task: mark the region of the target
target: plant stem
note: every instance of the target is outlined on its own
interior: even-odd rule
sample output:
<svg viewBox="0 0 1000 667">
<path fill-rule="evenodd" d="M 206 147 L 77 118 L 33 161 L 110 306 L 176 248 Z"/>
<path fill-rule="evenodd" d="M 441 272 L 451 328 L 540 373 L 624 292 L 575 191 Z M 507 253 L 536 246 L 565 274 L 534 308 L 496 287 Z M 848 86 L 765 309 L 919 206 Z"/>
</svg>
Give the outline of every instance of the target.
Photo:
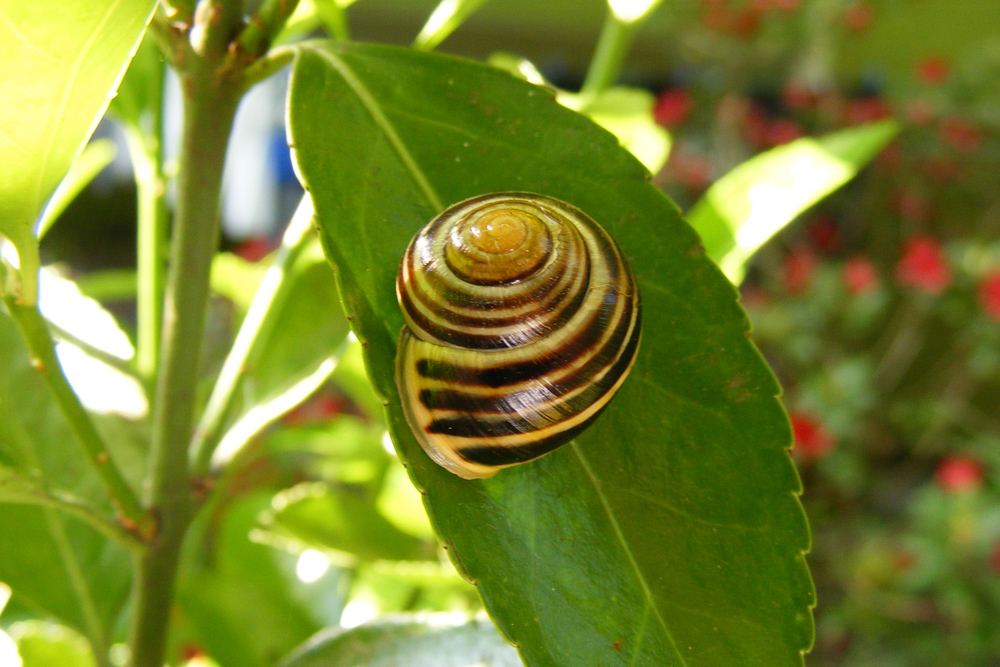
<svg viewBox="0 0 1000 667">
<path fill-rule="evenodd" d="M 627 52 L 632 42 L 638 26 L 638 22 L 624 22 L 610 12 L 607 16 L 584 82 L 580 92 L 582 99 L 581 108 L 586 108 L 598 94 L 615 82 L 619 75 Z"/>
<path fill-rule="evenodd" d="M 258 83 L 268 78 L 292 61 L 296 52 L 295 46 L 283 46 L 274 49 L 245 69 L 242 74 L 242 83 L 244 91 L 248 90 Z"/>
<path fill-rule="evenodd" d="M 217 76 L 217 69 L 228 48 L 228 41 L 238 23 L 241 3 L 202 1 L 195 20 L 204 28 L 194 48 L 199 57 L 190 62 L 181 78 L 184 101 L 184 127 L 180 149 L 177 194 L 164 316 L 160 368 L 158 373 L 152 425 L 150 483 L 146 500 L 159 517 L 159 529 L 146 553 L 136 559 L 130 641 L 133 667 L 163 667 L 179 554 L 191 519 L 191 495 L 187 445 L 191 438 L 209 291 L 209 269 L 218 243 L 221 182 L 228 141 L 241 91 L 232 79 Z"/>
<path fill-rule="evenodd" d="M 10 314 L 19 328 L 27 344 L 32 362 L 45 379 L 55 399 L 75 436 L 83 447 L 95 470 L 104 484 L 112 503 L 125 521 L 140 534 L 145 534 L 151 526 L 150 517 L 142 507 L 137 496 L 116 465 L 88 413 L 73 390 L 61 368 L 45 321 L 37 308 L 20 304 L 13 296 L 5 296 L 4 301 Z"/>
<path fill-rule="evenodd" d="M 231 408 L 238 383 L 245 371 L 248 359 L 263 337 L 261 333 L 267 331 L 284 301 L 286 280 L 291 268 L 306 246 L 311 228 L 313 211 L 311 199 L 306 195 L 302 199 L 283 237 L 281 246 L 262 280 L 218 377 L 201 419 L 195 431 L 191 447 L 194 462 L 193 467 L 195 475 L 206 473 L 215 447 L 219 442 L 222 423 Z"/>
<path fill-rule="evenodd" d="M 156 99 L 148 101 L 152 115 L 150 126 L 142 130 L 129 126 L 126 130 L 127 144 L 134 168 L 138 199 L 137 268 L 137 339 L 136 368 L 146 383 L 151 383 L 158 368 L 165 269 L 165 254 L 167 213 L 164 200 L 165 185 L 161 165 L 161 144 L 162 122 L 161 104 L 164 67 L 161 62 L 156 75 L 160 82 L 159 86 L 150 86 L 150 91 L 156 90 Z"/>
<path fill-rule="evenodd" d="M 146 546 L 136 534 L 126 530 L 119 524 L 113 521 L 83 501 L 70 495 L 49 491 L 39 487 L 17 493 L 4 493 L 4 502 L 39 506 L 60 511 L 64 514 L 76 517 L 107 538 L 131 550 L 141 550 Z"/>
<path fill-rule="evenodd" d="M 260 5 L 248 23 L 239 36 L 237 42 L 237 49 L 231 52 L 229 57 L 232 58 L 234 53 L 241 52 L 244 57 L 248 57 L 251 61 L 255 60 L 266 52 L 275 36 L 279 34 L 284 25 L 297 7 L 299 0 L 264 0 Z"/>
</svg>

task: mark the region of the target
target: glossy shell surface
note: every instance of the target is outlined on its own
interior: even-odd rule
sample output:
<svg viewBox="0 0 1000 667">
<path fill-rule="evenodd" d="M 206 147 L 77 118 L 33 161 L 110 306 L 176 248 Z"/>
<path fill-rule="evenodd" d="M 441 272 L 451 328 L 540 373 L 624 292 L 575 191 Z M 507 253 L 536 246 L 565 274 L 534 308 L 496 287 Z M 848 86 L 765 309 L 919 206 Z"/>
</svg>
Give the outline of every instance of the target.
<svg viewBox="0 0 1000 667">
<path fill-rule="evenodd" d="M 434 461 L 455 474 L 468 479 L 491 477 L 500 469 L 538 458 L 572 439 L 595 419 L 624 381 L 636 357 L 640 338 L 640 302 L 635 280 L 616 244 L 598 224 L 577 208 L 550 197 L 523 193 L 502 193 L 473 198 L 448 208 L 417 233 L 405 252 L 397 281 L 397 294 L 406 323 L 397 351 L 396 378 L 407 420 L 420 445 Z"/>
</svg>

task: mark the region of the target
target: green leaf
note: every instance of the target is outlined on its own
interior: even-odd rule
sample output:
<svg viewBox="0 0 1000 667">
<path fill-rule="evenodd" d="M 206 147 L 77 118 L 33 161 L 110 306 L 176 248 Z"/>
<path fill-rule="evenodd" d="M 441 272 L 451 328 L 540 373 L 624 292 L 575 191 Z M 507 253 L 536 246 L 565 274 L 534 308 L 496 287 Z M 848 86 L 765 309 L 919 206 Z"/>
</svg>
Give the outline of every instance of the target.
<svg viewBox="0 0 1000 667">
<path fill-rule="evenodd" d="M 426 22 L 415 40 L 414 45 L 417 49 L 428 50 L 433 49 L 445 39 L 487 0 L 441 0 Z"/>
<path fill-rule="evenodd" d="M 491 55 L 488 60 L 489 64 L 507 72 L 520 79 L 550 88 L 556 92 L 556 99 L 566 107 L 583 113 L 616 136 L 622 145 L 628 150 L 653 174 L 658 173 L 665 164 L 670 152 L 672 141 L 669 133 L 655 122 L 652 113 L 656 98 L 649 92 L 643 89 L 617 86 L 602 91 L 593 97 L 558 89 L 546 81 L 530 61 L 512 54 L 498 52 Z"/>
<path fill-rule="evenodd" d="M 22 663 L 22 667 L 95 667 L 95 662 L 90 648 L 84 638 L 64 627 L 45 622 L 22 622 L 15 625 L 12 632 Z"/>
<path fill-rule="evenodd" d="M 30 306 L 36 299 L 35 271 L 38 267 L 38 251 L 32 228 L 42 208 L 92 134 L 123 74 L 154 7 L 156 0 L 0 0 L 0 62 L 4 64 L 0 79 L 0 90 L 5 91 L 0 111 L 0 232 L 14 244 L 19 253 L 23 297 Z"/>
<path fill-rule="evenodd" d="M 670 135 L 654 121 L 652 114 L 655 98 L 650 92 L 641 89 L 621 87 L 612 87 L 601 92 L 588 104 L 583 112 L 595 122 L 614 134 L 625 148 L 631 152 L 651 173 L 658 173 L 666 162 L 671 146 Z M 572 104 L 567 105 L 574 109 Z"/>
<path fill-rule="evenodd" d="M 47 232 L 66 208 L 95 177 L 114 160 L 118 150 L 111 139 L 100 139 L 89 143 L 74 163 L 53 194 L 39 221 L 37 235 L 40 240 Z"/>
<path fill-rule="evenodd" d="M 313 198 L 324 247 L 338 271 L 339 284 L 375 388 L 385 400 L 394 443 L 459 571 L 478 585 L 491 616 L 531 667 L 584 664 L 681 666 L 800 665 L 813 635 L 809 608 L 815 598 L 802 553 L 810 543 L 805 518 L 796 496 L 801 486 L 786 450 L 792 440 L 788 422 L 776 397 L 778 384 L 747 337 L 748 323 L 734 289 L 701 250 L 697 235 L 682 221 L 675 206 L 649 182 L 646 170 L 607 132 L 555 102 L 551 93 L 488 67 L 448 57 L 383 46 L 314 44 L 301 49 L 292 77 L 288 117 L 298 170 Z M 393 288 L 399 261 L 411 236 L 445 206 L 476 195 L 501 191 L 534 191 L 565 200 L 587 212 L 616 238 L 636 275 L 643 301 L 643 339 L 633 373 L 604 414 L 573 442 L 535 462 L 506 470 L 485 481 L 464 481 L 433 464 L 413 438 L 402 414 L 394 378 L 395 345 L 403 324 Z"/>
<path fill-rule="evenodd" d="M 434 554 L 427 544 L 398 530 L 379 513 L 372 498 L 367 498 L 361 489 L 317 483 L 305 483 L 281 493 L 274 500 L 274 510 L 262 517 L 262 526 L 271 533 L 294 540 L 305 547 L 336 552 L 348 557 L 344 564 L 354 564 L 354 560 L 366 561 L 379 560 L 416 560 L 433 558 Z"/>
<path fill-rule="evenodd" d="M 210 547 L 207 554 L 190 550 L 178 584 L 178 601 L 199 642 L 219 664 L 243 667 L 269 667 L 294 647 L 322 627 L 296 589 L 294 575 L 286 576 L 284 570 L 294 570 L 294 558 L 267 545 L 252 542 L 249 537 L 257 522 L 258 515 L 268 506 L 270 494 L 264 492 L 245 497 L 227 508 L 219 524 L 208 527 L 199 543 Z M 217 518 L 202 516 L 201 523 L 216 522 Z M 192 533 L 197 536 L 203 527 L 197 526 Z"/>
<path fill-rule="evenodd" d="M 211 268 L 210 280 L 211 286 L 214 291 L 230 300 L 244 312 L 248 309 L 267 269 L 267 264 L 262 262 L 258 263 L 250 262 L 237 255 L 226 252 L 220 252 L 214 257 Z"/>
<path fill-rule="evenodd" d="M 802 138 L 758 155 L 737 167 L 713 184 L 687 215 L 688 220 L 701 236 L 707 253 L 735 284 L 742 281 L 744 264 L 763 244 L 803 212 L 852 178 L 891 141 L 900 128 L 894 120 L 885 121 L 846 129 L 818 138 Z"/>
<path fill-rule="evenodd" d="M 466 667 L 471 664 L 486 667 L 522 667 L 517 652 L 505 643 L 492 624 L 487 621 L 474 621 L 457 625 L 432 617 L 424 619 L 417 617 L 401 617 L 392 621 L 363 626 L 349 630 L 325 630 L 280 663 L 280 667 L 351 667 L 362 664 L 368 667 Z"/>
<path fill-rule="evenodd" d="M 99 642 L 104 639 L 126 599 L 130 577 L 129 554 L 80 521 L 66 516 L 51 508 L 17 504 L 0 504 L 0 580 L 10 585 L 19 598 Z M 0 312 L 0 431 L 0 462 L 6 467 L 5 475 L 20 495 L 40 491 L 64 491 L 108 517 L 113 515 L 103 488 L 55 404 L 41 375 L 32 367 L 15 326 L 7 315 Z M 116 462 L 131 460 L 119 456 L 121 449 L 114 450 Z M 134 458 L 135 468 L 141 466 L 141 458 Z"/>
</svg>

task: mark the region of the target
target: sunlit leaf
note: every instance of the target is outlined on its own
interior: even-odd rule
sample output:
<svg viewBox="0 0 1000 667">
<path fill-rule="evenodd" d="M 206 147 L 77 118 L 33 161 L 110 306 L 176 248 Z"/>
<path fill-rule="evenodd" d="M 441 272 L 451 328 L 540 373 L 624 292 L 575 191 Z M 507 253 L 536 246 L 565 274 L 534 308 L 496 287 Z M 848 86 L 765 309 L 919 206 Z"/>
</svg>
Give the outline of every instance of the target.
<svg viewBox="0 0 1000 667">
<path fill-rule="evenodd" d="M 130 575 L 128 554 L 76 518 L 68 517 L 49 507 L 6 503 L 0 500 L 0 579 L 10 585 L 16 596 L 36 609 L 42 610 L 91 638 L 99 640 L 109 631 L 126 599 Z M 7 315 L 0 312 L 0 401 L 0 462 L 7 468 L 5 475 L 20 497 L 5 499 L 20 503 L 27 500 L 23 494 L 40 492 L 39 480 L 44 480 L 46 491 L 65 491 L 107 517 L 114 515 L 103 488 L 55 404 L 41 375 L 32 367 L 15 326 Z M 140 454 L 126 451 L 136 444 L 123 437 L 111 441 L 116 461 L 131 480 L 145 467 Z"/>
<path fill-rule="evenodd" d="M 74 163 L 53 194 L 41 217 L 38 226 L 37 235 L 40 240 L 66 208 L 87 185 L 106 167 L 114 160 L 118 150 L 111 139 L 100 139 L 89 143 Z"/>
<path fill-rule="evenodd" d="M 16 643 L 23 667 L 97 667 L 92 652 L 85 639 L 78 634 L 64 627 L 49 622 L 18 622 L 11 630 L 12 637 Z"/>
<path fill-rule="evenodd" d="M 529 60 L 510 54 L 501 52 L 492 54 L 489 59 L 489 64 L 536 85 L 543 85 L 556 91 L 556 99 L 566 107 L 583 113 L 616 136 L 621 144 L 635 156 L 651 173 L 657 174 L 665 164 L 671 149 L 671 138 L 669 133 L 655 122 L 652 113 L 656 98 L 648 90 L 618 86 L 601 91 L 584 105 L 584 96 L 556 88 L 547 81 Z"/>
<path fill-rule="evenodd" d="M 487 0 L 442 0 L 432 13 L 418 35 L 414 43 L 415 48 L 428 50 L 433 49 L 457 28 Z"/>
<path fill-rule="evenodd" d="M 24 298 L 30 305 L 35 302 L 37 288 L 34 277 L 39 261 L 33 227 L 47 200 L 93 132 L 127 66 L 155 4 L 155 0 L 1 0 L 0 5 L 0 90 L 4 90 L 0 114 L 0 232 L 16 246 L 20 261 Z"/>
<path fill-rule="evenodd" d="M 697 235 L 682 221 L 677 210 L 648 179 L 648 172 L 606 131 L 554 102 L 552 93 L 476 63 L 391 47 L 345 43 L 304 47 L 293 70 L 289 116 L 297 166 L 312 196 L 325 250 L 336 267 L 342 294 L 377 394 L 384 398 L 395 447 L 424 498 L 431 520 L 461 573 L 477 585 L 496 624 L 532 667 L 592 664 L 708 667 L 753 664 L 790 667 L 802 664 L 801 652 L 810 645 L 812 589 L 802 553 L 809 545 L 805 519 L 795 496 L 800 484 L 786 450 L 792 435 L 777 398 L 778 385 L 747 337 L 747 322 L 732 287 L 700 249 Z M 433 464 L 416 443 L 403 417 L 394 378 L 395 345 L 404 322 L 395 298 L 395 278 L 402 253 L 413 234 L 445 206 L 475 195 L 504 191 L 540 192 L 570 202 L 590 214 L 616 238 L 637 277 L 644 306 L 643 339 L 633 373 L 603 415 L 574 442 L 540 459 L 481 481 L 464 481 Z"/>
<path fill-rule="evenodd" d="M 818 138 L 802 138 L 759 155 L 737 167 L 713 184 L 686 216 L 702 238 L 707 254 L 718 263 L 729 278 L 738 284 L 742 280 L 743 265 L 765 242 L 808 208 L 847 182 L 885 147 L 898 131 L 898 124 L 891 120 L 843 130 Z"/>
<path fill-rule="evenodd" d="M 363 664 L 367 667 L 467 667 L 474 665 L 485 667 L 521 667 L 521 662 L 515 650 L 506 644 L 489 621 L 474 621 L 457 624 L 447 615 L 422 617 L 401 617 L 395 620 L 363 626 L 349 630 L 328 630 L 319 634 L 281 663 L 279 667 L 352 667 Z"/>
<path fill-rule="evenodd" d="M 269 667 L 321 627 L 322 619 L 316 618 L 302 596 L 302 584 L 294 578 L 295 557 L 266 545 L 251 541 L 250 535 L 256 524 L 258 515 L 269 505 L 269 494 L 263 491 L 241 499 L 230 506 L 218 523 L 204 516 L 192 534 L 202 535 L 209 551 L 193 550 L 188 554 L 190 560 L 182 570 L 178 585 L 178 601 L 198 642 L 219 664 L 243 667 Z"/>
</svg>

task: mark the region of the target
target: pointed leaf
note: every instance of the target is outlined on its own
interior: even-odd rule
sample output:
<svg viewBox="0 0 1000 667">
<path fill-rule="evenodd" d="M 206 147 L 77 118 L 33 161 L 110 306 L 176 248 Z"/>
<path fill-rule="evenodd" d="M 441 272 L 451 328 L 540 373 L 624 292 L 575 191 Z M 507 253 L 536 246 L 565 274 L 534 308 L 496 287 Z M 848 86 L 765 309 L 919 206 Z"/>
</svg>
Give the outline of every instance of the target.
<svg viewBox="0 0 1000 667">
<path fill-rule="evenodd" d="M 744 264 L 761 246 L 800 214 L 851 179 L 892 140 L 899 128 L 895 121 L 889 120 L 843 130 L 818 138 L 802 138 L 759 155 L 740 165 L 713 184 L 687 215 L 688 219 L 701 236 L 707 253 L 736 284 L 742 281 Z"/>
<path fill-rule="evenodd" d="M 465 667 L 472 665 L 487 667 L 520 667 L 521 663 L 515 650 L 505 643 L 492 624 L 487 621 L 477 621 L 456 625 L 432 617 L 425 620 L 418 618 L 402 617 L 392 621 L 382 622 L 347 630 L 326 630 L 312 639 L 281 663 L 279 667 L 351 667 L 362 664 L 368 667 Z"/>
<path fill-rule="evenodd" d="M 808 530 L 796 494 L 800 485 L 787 452 L 792 434 L 776 396 L 779 386 L 746 336 L 748 325 L 733 288 L 700 250 L 698 238 L 631 155 L 608 132 L 557 104 L 549 92 L 488 67 L 447 57 L 372 44 L 310 45 L 301 51 L 293 73 L 288 114 L 298 169 L 312 195 L 325 249 L 336 267 L 343 297 L 377 392 L 385 398 L 392 438 L 460 572 L 478 585 L 490 614 L 532 667 L 582 664 L 675 666 L 798 665 L 811 640 L 813 592 L 802 553 L 808 547 Z M 605 413 L 572 443 L 539 460 L 504 471 L 486 481 L 464 481 L 430 462 L 407 429 L 393 378 L 395 345 L 404 321 L 395 300 L 394 280 L 402 253 L 412 235 L 445 206 L 476 195 L 501 191 L 532 191 L 563 199 L 587 212 L 617 239 L 637 276 L 644 306 L 643 339 L 634 371 Z"/>
<path fill-rule="evenodd" d="M 25 300 L 32 305 L 36 297 L 34 274 L 38 267 L 37 244 L 31 230 L 42 208 L 81 150 L 100 119 L 127 66 L 156 2 L 152 0 L 0 0 L 0 89 L 4 98 L 0 110 L 0 232 L 16 246 L 19 255 Z"/>
</svg>

